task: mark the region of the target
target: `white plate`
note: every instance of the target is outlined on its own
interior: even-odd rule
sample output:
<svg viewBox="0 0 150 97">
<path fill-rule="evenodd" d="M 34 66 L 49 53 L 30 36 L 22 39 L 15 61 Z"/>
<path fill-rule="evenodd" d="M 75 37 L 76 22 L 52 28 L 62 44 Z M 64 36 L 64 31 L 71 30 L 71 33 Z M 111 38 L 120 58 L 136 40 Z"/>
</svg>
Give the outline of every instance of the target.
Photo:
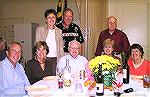
<svg viewBox="0 0 150 97">
<path fill-rule="evenodd" d="M 48 90 L 49 89 L 48 86 L 44 85 L 32 85 L 30 86 L 29 86 L 27 90 L 30 91 L 39 91 Z"/>
<path fill-rule="evenodd" d="M 43 80 L 47 81 L 48 80 L 53 80 L 57 79 L 57 76 L 46 76 L 48 77 L 44 77 Z"/>
</svg>

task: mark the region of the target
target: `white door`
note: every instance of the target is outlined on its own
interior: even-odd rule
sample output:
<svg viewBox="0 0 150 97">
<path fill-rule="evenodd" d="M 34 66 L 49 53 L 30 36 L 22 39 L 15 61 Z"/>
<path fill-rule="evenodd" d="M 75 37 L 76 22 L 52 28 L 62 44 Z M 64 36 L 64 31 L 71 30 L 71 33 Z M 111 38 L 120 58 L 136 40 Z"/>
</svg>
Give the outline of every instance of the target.
<svg viewBox="0 0 150 97">
<path fill-rule="evenodd" d="M 145 58 L 148 58 L 148 53 L 145 52 L 148 52 L 148 33 L 147 29 L 148 25 L 147 26 L 148 22 L 147 24 L 148 19 L 147 15 L 148 15 L 147 3 L 109 3 L 109 16 L 111 16 L 112 15 L 117 17 L 118 19 L 118 29 L 123 30 L 127 35 L 131 45 L 134 43 L 137 43 L 142 45 L 144 49 L 145 54 Z"/>
<path fill-rule="evenodd" d="M 23 48 L 23 59 L 25 60 L 33 58 L 32 57 L 32 53 L 31 50 L 32 52 L 31 48 L 32 50 L 31 43 L 31 33 L 32 35 L 31 28 L 31 24 L 15 24 L 14 26 L 15 40 L 16 41 L 20 42 L 22 44 Z"/>
<path fill-rule="evenodd" d="M 21 43 L 23 47 L 23 60 L 22 61 L 24 62 L 32 58 L 32 27 L 31 29 L 32 25 L 30 24 L 15 24 L 14 27 L 14 36 L 15 34 L 14 40 Z"/>
</svg>

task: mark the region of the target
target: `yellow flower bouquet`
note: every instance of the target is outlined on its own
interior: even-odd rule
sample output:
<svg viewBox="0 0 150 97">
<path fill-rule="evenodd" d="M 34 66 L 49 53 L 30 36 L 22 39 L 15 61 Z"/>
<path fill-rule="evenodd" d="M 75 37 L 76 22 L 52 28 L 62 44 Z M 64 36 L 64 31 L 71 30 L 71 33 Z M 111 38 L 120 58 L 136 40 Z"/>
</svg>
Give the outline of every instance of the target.
<svg viewBox="0 0 150 97">
<path fill-rule="evenodd" d="M 88 69 L 91 71 L 92 75 L 96 75 L 99 69 L 98 68 L 100 63 L 102 66 L 102 72 L 104 76 L 104 84 L 105 88 L 108 87 L 112 86 L 112 80 L 115 79 L 115 74 L 117 71 L 118 65 L 120 65 L 121 64 L 119 60 L 109 56 L 105 55 L 100 55 L 102 56 L 98 56 L 91 60 L 88 65 Z"/>
<path fill-rule="evenodd" d="M 116 71 L 118 66 L 119 64 L 120 66 L 120 61 L 117 59 L 113 59 L 115 58 L 105 55 L 100 55 L 102 56 L 98 56 L 93 59 L 89 62 L 89 68 L 93 73 L 97 73 L 98 71 L 99 64 L 103 65 L 102 66 L 102 70 L 103 72 L 106 71 Z"/>
</svg>

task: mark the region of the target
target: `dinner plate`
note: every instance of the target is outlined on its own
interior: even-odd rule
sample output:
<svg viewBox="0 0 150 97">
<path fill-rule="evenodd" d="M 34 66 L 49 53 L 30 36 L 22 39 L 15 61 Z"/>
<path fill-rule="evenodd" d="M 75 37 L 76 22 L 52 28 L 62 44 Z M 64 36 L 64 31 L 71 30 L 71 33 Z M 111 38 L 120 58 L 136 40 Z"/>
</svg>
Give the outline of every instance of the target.
<svg viewBox="0 0 150 97">
<path fill-rule="evenodd" d="M 142 92 L 132 92 L 128 93 L 124 93 L 119 97 L 147 97 L 144 91 Z"/>
<path fill-rule="evenodd" d="M 28 87 L 28 91 L 39 91 L 48 90 L 49 89 L 48 86 L 44 85 L 33 85 Z"/>
<path fill-rule="evenodd" d="M 47 76 L 42 79 L 44 80 L 53 80 L 57 79 L 57 76 Z"/>
<path fill-rule="evenodd" d="M 143 76 L 139 76 L 131 75 L 131 79 L 134 80 L 142 80 Z"/>
</svg>

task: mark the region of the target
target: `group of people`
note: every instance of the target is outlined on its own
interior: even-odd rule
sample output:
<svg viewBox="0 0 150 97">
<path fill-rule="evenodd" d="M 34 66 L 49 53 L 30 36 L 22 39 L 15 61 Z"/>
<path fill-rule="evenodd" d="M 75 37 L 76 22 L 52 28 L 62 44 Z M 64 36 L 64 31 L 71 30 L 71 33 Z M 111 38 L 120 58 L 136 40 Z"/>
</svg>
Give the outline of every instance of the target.
<svg viewBox="0 0 150 97">
<path fill-rule="evenodd" d="M 36 29 L 36 37 L 35 41 L 36 41 L 35 45 L 33 48 L 33 53 L 34 57 L 31 60 L 27 61 L 24 69 L 19 62 L 22 52 L 22 48 L 21 44 L 17 42 L 13 42 L 9 44 L 6 50 L 6 45 L 4 39 L 0 38 L 0 47 L 4 48 L 0 50 L 0 95 L 10 95 L 23 94 L 23 95 L 27 93 L 27 87 L 42 79 L 47 76 L 56 76 L 56 68 L 61 69 L 65 67 L 66 63 L 66 58 L 69 58 L 69 64 L 71 68 L 71 74 L 77 74 L 81 70 L 86 70 L 86 65 L 88 62 L 87 58 L 79 54 L 82 52 L 82 44 L 84 41 L 81 31 L 78 25 L 74 24 L 73 21 L 74 14 L 71 9 L 67 8 L 63 13 L 63 21 L 56 25 L 56 21 L 57 15 L 56 11 L 53 9 L 47 9 L 44 14 L 46 25 L 40 26 Z M 114 16 L 107 17 L 107 27 L 109 28 L 101 32 L 99 38 L 95 54 L 95 56 L 99 56 L 103 54 L 113 57 L 121 61 L 120 53 L 123 52 L 129 57 L 128 62 L 130 69 L 130 74 L 134 76 L 142 76 L 146 74 L 150 74 L 150 61 L 144 59 L 143 55 L 144 53 L 142 45 L 136 44 L 130 45 L 127 35 L 123 32 L 117 29 L 117 20 Z"/>
</svg>

